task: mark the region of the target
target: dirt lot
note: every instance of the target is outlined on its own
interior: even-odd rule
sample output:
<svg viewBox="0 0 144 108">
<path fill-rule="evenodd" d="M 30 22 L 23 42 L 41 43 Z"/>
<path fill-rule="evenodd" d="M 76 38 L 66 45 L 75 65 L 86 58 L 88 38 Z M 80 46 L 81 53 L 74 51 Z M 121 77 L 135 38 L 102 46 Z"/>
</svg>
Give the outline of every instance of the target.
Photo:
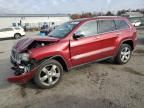
<svg viewBox="0 0 144 108">
<path fill-rule="evenodd" d="M 11 65 L 9 61 L 9 56 L 11 47 L 15 42 L 15 40 L 6 40 L 0 41 L 0 108 L 57 108 L 55 107 L 64 108 L 103 108 L 144 108 L 144 31 L 140 30 L 139 33 L 139 38 L 138 36 L 139 41 L 136 49 L 129 63 L 122 65 L 115 65 L 109 61 L 105 61 L 91 64 L 72 70 L 68 73 L 64 73 L 63 80 L 55 87 L 51 89 L 47 90 L 42 90 L 37 88 L 34 84 L 30 83 L 26 85 L 19 85 L 8 83 L 5 79 L 13 73 L 10 69 Z M 28 36 L 36 35 L 36 33 L 27 33 Z"/>
</svg>

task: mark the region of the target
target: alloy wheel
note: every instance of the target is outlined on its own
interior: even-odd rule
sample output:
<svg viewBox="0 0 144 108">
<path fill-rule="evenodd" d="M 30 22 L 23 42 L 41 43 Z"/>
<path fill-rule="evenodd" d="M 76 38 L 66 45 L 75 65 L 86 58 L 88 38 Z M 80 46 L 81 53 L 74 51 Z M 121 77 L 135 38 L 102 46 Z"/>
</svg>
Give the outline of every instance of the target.
<svg viewBox="0 0 144 108">
<path fill-rule="evenodd" d="M 121 51 L 120 56 L 121 61 L 124 63 L 125 63 L 129 60 L 131 55 L 131 51 L 128 47 L 124 47 Z"/>
<path fill-rule="evenodd" d="M 45 68 L 44 66 L 40 72 L 39 76 L 41 83 L 47 86 L 51 86 L 55 84 L 56 84 L 60 77 L 60 70 L 58 66 L 53 64 L 49 64 L 51 65 L 46 65 Z"/>
</svg>

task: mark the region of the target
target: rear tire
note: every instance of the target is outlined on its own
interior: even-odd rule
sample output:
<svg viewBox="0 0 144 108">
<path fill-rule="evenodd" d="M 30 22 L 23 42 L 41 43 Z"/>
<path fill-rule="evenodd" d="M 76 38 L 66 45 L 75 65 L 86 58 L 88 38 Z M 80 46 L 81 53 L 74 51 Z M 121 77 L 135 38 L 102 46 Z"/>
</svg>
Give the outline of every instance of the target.
<svg viewBox="0 0 144 108">
<path fill-rule="evenodd" d="M 46 89 L 51 88 L 55 86 L 60 82 L 62 75 L 63 71 L 63 67 L 62 66 L 58 61 L 51 59 L 52 60 L 47 60 L 41 63 L 39 68 L 35 75 L 34 80 L 34 81 L 38 87 L 43 88 L 41 89 Z"/>
<path fill-rule="evenodd" d="M 18 33 L 17 32 L 14 36 L 15 39 L 19 39 L 21 36 L 22 35 Z"/>
<path fill-rule="evenodd" d="M 130 60 L 132 53 L 132 49 L 130 45 L 126 44 L 122 44 L 117 55 L 114 59 L 115 63 L 120 64 L 125 64 Z"/>
</svg>

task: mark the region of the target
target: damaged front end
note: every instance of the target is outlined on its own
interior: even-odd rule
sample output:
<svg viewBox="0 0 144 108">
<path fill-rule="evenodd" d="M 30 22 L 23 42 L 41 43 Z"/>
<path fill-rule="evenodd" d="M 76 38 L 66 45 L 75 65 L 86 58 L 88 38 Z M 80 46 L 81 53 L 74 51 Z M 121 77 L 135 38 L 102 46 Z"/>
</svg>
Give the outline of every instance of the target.
<svg viewBox="0 0 144 108">
<path fill-rule="evenodd" d="M 33 67 L 29 60 L 28 61 L 24 61 L 20 59 L 17 59 L 21 57 L 18 56 L 19 55 L 21 54 L 17 54 L 17 56 L 17 58 L 15 53 L 15 57 L 13 53 L 11 56 L 11 62 L 13 65 L 14 66 L 10 69 L 14 70 L 14 76 L 9 77 L 8 80 L 8 81 L 16 83 L 25 83 L 32 79 L 34 74 L 35 74 L 36 70 L 37 69 Z"/>
<path fill-rule="evenodd" d="M 36 68 L 26 73 L 24 71 L 22 74 L 9 77 L 8 80 L 9 81 L 15 83 L 23 84 L 26 83 L 32 79 L 37 69 Z M 19 69 L 18 67 L 16 71 L 20 70 Z"/>
<path fill-rule="evenodd" d="M 32 79 L 37 69 L 36 67 L 36 63 L 32 60 L 29 58 L 29 54 L 25 52 L 26 53 L 20 53 L 16 51 L 18 50 L 13 49 L 11 55 L 11 62 L 13 65 L 14 66 L 10 69 L 14 70 L 14 76 L 8 78 L 8 81 L 16 83 L 25 83 Z"/>
<path fill-rule="evenodd" d="M 13 65 L 12 70 L 16 71 L 14 72 L 14 76 L 9 77 L 8 80 L 8 81 L 21 84 L 26 83 L 31 80 L 34 77 L 36 70 L 37 72 L 38 66 L 39 63 L 34 60 L 35 59 L 30 58 L 30 52 L 31 54 L 30 50 L 34 48 L 44 47 L 45 46 L 53 43 L 57 41 L 53 39 L 49 40 L 49 39 L 44 40 L 42 39 L 34 39 L 36 40 L 28 38 L 26 39 L 20 40 L 13 48 L 11 52 L 11 57 L 10 55 L 11 61 L 11 62 Z"/>
</svg>

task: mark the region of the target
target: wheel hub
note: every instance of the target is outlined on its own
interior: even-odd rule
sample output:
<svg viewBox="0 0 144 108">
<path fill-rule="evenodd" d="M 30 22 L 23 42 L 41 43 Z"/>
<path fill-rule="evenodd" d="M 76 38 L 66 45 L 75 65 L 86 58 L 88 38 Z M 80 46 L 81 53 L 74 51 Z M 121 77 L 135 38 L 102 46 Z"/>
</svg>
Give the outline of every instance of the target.
<svg viewBox="0 0 144 108">
<path fill-rule="evenodd" d="M 43 84 L 48 85 L 53 85 L 59 80 L 60 74 L 60 69 L 55 65 L 48 65 L 44 67 L 43 67 L 42 71 L 40 73 L 40 80 Z"/>
<path fill-rule="evenodd" d="M 131 52 L 129 48 L 127 47 L 123 48 L 123 50 L 121 52 L 121 58 L 122 62 L 127 62 L 129 60 Z"/>
</svg>

